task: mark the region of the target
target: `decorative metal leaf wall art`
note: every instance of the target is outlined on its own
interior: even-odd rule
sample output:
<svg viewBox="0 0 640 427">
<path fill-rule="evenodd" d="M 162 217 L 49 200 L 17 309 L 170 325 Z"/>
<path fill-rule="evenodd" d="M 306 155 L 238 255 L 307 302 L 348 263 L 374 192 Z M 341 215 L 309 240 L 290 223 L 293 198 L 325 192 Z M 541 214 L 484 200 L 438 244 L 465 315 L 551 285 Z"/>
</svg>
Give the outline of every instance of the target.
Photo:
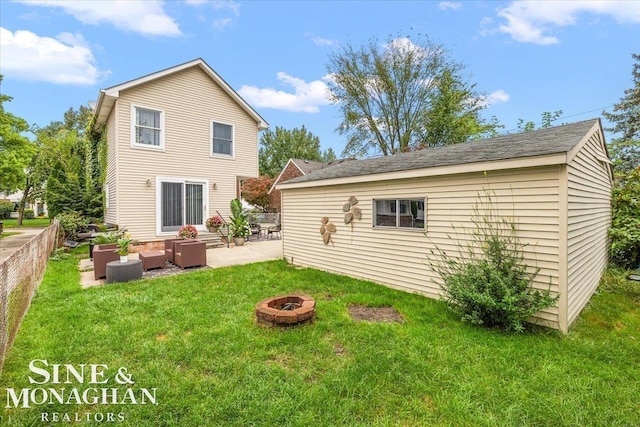
<svg viewBox="0 0 640 427">
<path fill-rule="evenodd" d="M 353 219 L 360 220 L 362 215 L 361 210 L 355 205 L 358 203 L 358 199 L 354 196 L 350 196 L 347 203 L 343 207 L 343 212 L 345 212 L 344 223 L 347 224 L 351 224 L 352 229 L 353 231 Z"/>
<path fill-rule="evenodd" d="M 337 230 L 334 224 L 329 221 L 328 217 L 322 217 L 321 220 L 320 234 L 321 234 L 324 244 L 327 245 L 331 243 L 333 247 L 333 241 L 331 237 L 331 233 L 335 233 Z"/>
</svg>

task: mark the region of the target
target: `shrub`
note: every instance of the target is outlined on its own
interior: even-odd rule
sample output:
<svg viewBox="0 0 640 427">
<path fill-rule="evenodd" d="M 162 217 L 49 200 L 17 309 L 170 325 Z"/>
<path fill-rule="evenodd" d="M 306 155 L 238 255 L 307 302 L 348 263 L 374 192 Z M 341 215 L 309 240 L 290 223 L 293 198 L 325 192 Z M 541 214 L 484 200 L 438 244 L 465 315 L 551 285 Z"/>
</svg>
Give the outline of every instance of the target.
<svg viewBox="0 0 640 427">
<path fill-rule="evenodd" d="M 58 214 L 56 218 L 58 219 L 60 227 L 60 231 L 64 240 L 73 240 L 77 239 L 78 233 L 87 228 L 88 224 L 87 219 L 83 217 L 80 213 L 72 211 Z"/>
<path fill-rule="evenodd" d="M 610 230 L 611 244 L 611 260 L 617 265 L 624 268 L 635 268 L 640 266 L 640 167 L 636 170 L 621 178 L 612 191 L 612 226 Z"/>
<path fill-rule="evenodd" d="M 23 214 L 23 219 L 34 219 L 35 217 L 33 209 L 24 209 Z"/>
<path fill-rule="evenodd" d="M 485 192 L 486 203 L 481 202 L 474 204 L 472 220 L 475 228 L 472 232 L 472 241 L 467 243 L 455 242 L 460 252 L 460 257 L 452 257 L 436 246 L 439 260 L 432 265 L 442 278 L 443 299 L 452 310 L 461 315 L 462 320 L 473 324 L 489 327 L 497 327 L 510 332 L 520 332 L 524 330 L 524 322 L 533 314 L 554 304 L 559 298 L 550 296 L 550 292 L 532 288 L 533 280 L 539 272 L 539 267 L 532 270 L 524 263 L 523 249 L 525 245 L 520 242 L 513 220 L 499 216 L 493 208 L 491 195 Z"/>
<path fill-rule="evenodd" d="M 0 219 L 7 218 L 8 218 L 11 212 L 13 211 L 14 207 L 14 203 L 9 201 L 1 200 L 0 201 Z"/>
</svg>

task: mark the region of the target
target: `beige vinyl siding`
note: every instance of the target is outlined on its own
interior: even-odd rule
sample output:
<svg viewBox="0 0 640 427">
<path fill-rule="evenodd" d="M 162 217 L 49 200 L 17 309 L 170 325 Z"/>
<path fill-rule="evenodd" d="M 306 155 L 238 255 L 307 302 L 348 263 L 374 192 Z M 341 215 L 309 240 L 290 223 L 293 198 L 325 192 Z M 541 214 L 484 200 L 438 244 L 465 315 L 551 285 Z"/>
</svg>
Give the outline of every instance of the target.
<svg viewBox="0 0 640 427">
<path fill-rule="evenodd" d="M 107 171 L 105 179 L 105 184 L 108 184 L 109 196 L 109 206 L 106 210 L 105 215 L 105 222 L 113 224 L 118 224 L 117 211 L 117 179 L 116 181 L 118 166 L 117 161 L 117 157 L 116 124 L 116 113 L 114 112 L 108 117 L 105 129 L 106 129 L 108 145 L 107 150 Z"/>
<path fill-rule="evenodd" d="M 568 245 L 568 325 L 575 320 L 595 290 L 608 261 L 608 232 L 611 222 L 611 208 L 610 201 L 611 185 L 608 164 L 599 159 L 607 156 L 600 132 L 594 132 L 567 166 L 568 180 L 568 229 L 567 233 Z"/>
<path fill-rule="evenodd" d="M 501 215 L 515 218 L 522 242 L 529 244 L 525 250 L 527 261 L 532 268 L 537 265 L 541 269 L 534 286 L 547 289 L 550 283 L 552 292 L 559 292 L 559 221 L 558 217 L 559 201 L 558 181 L 560 166 L 545 167 L 491 172 L 486 177 L 481 173 L 474 173 L 349 184 L 282 189 L 283 246 L 285 259 L 296 265 L 312 267 L 365 279 L 410 292 L 416 292 L 435 298 L 440 294 L 439 278 L 430 265 L 432 251 L 437 246 L 449 253 L 455 253 L 457 246 L 446 235 L 466 239 L 472 227 L 472 206 L 487 188 L 493 194 L 496 207 Z M 372 203 L 374 199 L 409 199 L 426 197 L 426 232 L 414 229 L 372 227 Z M 356 205 L 362 210 L 362 219 L 345 226 L 342 208 L 350 196 L 355 196 L 360 202 Z M 324 245 L 319 231 L 323 215 L 337 226 L 337 232 L 332 235 L 333 244 Z M 554 307 L 539 315 L 540 320 L 556 325 L 558 321 L 558 309 Z"/>
<path fill-rule="evenodd" d="M 228 216 L 229 200 L 236 196 L 236 177 L 256 177 L 258 173 L 258 124 L 208 76 L 198 67 L 193 67 L 123 91 L 116 102 L 117 121 L 118 179 L 118 223 L 132 232 L 134 238 L 144 241 L 162 239 L 156 232 L 156 177 L 172 177 L 208 181 L 207 193 L 209 197 L 206 215 L 211 215 L 217 210 Z M 131 140 L 131 104 L 164 112 L 164 150 L 132 147 Z M 211 121 L 234 125 L 234 158 L 211 156 Z M 145 186 L 147 177 L 152 181 L 152 187 Z M 212 188 L 213 182 L 217 187 L 216 191 Z"/>
</svg>

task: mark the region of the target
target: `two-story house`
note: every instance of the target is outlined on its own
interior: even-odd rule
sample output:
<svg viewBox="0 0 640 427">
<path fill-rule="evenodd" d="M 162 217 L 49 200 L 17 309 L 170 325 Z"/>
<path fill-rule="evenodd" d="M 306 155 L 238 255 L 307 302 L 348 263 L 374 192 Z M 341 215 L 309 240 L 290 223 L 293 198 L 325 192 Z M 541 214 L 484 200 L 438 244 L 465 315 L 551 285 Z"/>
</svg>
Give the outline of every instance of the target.
<svg viewBox="0 0 640 427">
<path fill-rule="evenodd" d="M 268 123 L 245 101 L 201 58 L 192 61 L 101 90 L 95 109 L 94 132 L 106 132 L 108 149 L 105 190 L 105 222 L 117 224 L 131 232 L 133 238 L 143 242 L 162 240 L 166 237 L 176 235 L 181 226 L 190 224 L 205 232 L 205 220 L 218 211 L 226 218 L 229 214 L 229 201 L 240 196 L 241 180 L 258 176 L 258 151 L 259 133 L 268 127 Z"/>
</svg>

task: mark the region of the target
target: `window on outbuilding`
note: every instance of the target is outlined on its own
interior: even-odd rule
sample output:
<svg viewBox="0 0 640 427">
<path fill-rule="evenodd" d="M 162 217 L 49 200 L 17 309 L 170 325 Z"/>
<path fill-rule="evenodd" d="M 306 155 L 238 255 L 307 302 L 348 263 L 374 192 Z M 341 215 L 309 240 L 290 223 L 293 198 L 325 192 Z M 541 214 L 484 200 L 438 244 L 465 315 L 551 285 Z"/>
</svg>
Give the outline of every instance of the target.
<svg viewBox="0 0 640 427">
<path fill-rule="evenodd" d="M 233 156 L 233 126 L 231 125 L 214 122 L 212 122 L 212 155 L 220 155 Z"/>
<path fill-rule="evenodd" d="M 425 229 L 425 210 L 426 202 L 425 198 L 413 198 L 409 199 L 373 199 L 373 227 L 393 227 L 400 228 Z"/>
</svg>

